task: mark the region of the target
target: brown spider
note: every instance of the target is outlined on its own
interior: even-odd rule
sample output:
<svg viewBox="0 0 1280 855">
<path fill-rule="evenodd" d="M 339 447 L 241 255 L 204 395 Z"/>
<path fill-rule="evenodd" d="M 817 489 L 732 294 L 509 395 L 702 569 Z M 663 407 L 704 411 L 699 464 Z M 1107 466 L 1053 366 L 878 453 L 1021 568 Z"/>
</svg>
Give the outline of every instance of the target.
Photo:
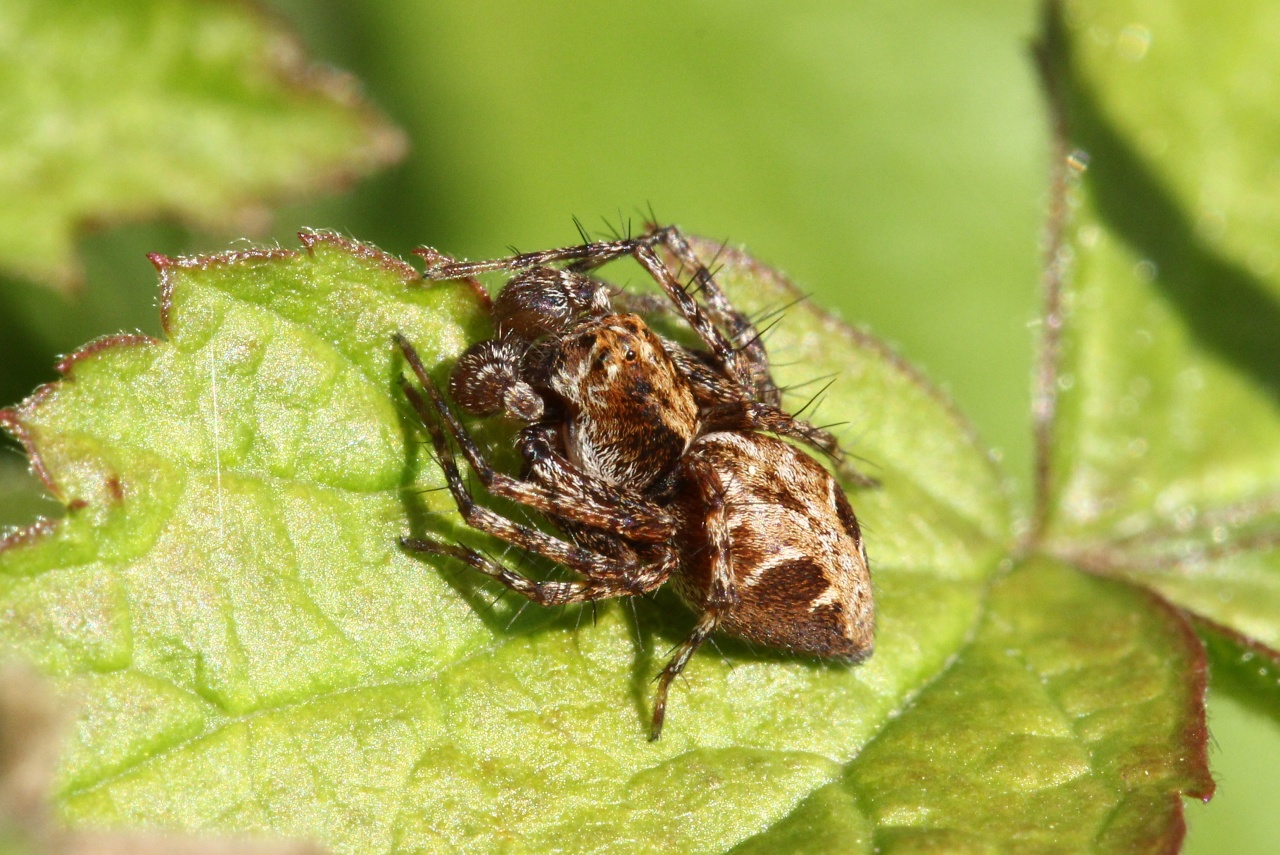
<svg viewBox="0 0 1280 855">
<path fill-rule="evenodd" d="M 495 271 L 516 272 L 492 305 L 497 335 L 470 348 L 453 367 L 449 386 L 456 405 L 476 415 L 502 414 L 525 423 L 516 440 L 526 468 L 519 478 L 493 470 L 430 378 L 412 346 L 400 336 L 396 339 L 421 389 L 402 379 L 406 396 L 426 426 L 456 505 L 467 525 L 562 564 L 583 578 L 576 581 L 538 581 L 522 576 L 468 547 L 429 539 L 402 538 L 409 550 L 455 557 L 536 603 L 555 605 L 648 593 L 671 579 L 677 592 L 700 618 L 658 678 L 650 739 L 661 733 L 668 689 L 700 644 L 715 630 L 768 646 L 851 663 L 866 659 L 873 647 L 874 607 L 867 561 L 856 517 L 835 478 L 810 455 L 776 437 L 792 437 L 834 457 L 840 453 L 833 436 L 783 412 L 758 331 L 726 298 L 676 227 L 651 227 L 643 236 L 465 264 L 428 251 L 428 279 L 455 280 Z M 587 274 L 592 268 L 630 254 L 658 282 L 672 308 L 694 331 L 706 350 L 687 348 L 655 334 L 638 314 L 614 312 L 609 285 Z M 454 443 L 490 495 L 505 497 L 544 514 L 566 537 L 523 526 L 475 502 L 457 467 Z M 691 271 L 697 300 L 658 252 Z"/>
</svg>

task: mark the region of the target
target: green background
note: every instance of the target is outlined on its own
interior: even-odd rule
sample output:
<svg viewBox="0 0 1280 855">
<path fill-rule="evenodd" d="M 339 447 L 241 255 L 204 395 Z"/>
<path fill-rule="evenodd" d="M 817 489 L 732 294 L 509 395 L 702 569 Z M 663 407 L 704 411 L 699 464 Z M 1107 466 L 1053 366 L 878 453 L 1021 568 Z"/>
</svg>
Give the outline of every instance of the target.
<svg viewBox="0 0 1280 855">
<path fill-rule="evenodd" d="M 269 4 L 299 31 L 315 56 L 356 73 L 370 96 L 410 135 L 410 155 L 350 194 L 282 210 L 271 236 L 290 246 L 299 226 L 335 228 L 401 255 L 422 243 L 470 258 L 575 242 L 574 214 L 594 231 L 652 210 L 696 233 L 729 239 L 789 273 L 815 300 L 895 344 L 953 396 L 1003 458 L 1024 506 L 1030 495 L 1030 376 L 1038 307 L 1039 235 L 1047 189 L 1047 123 L 1027 47 L 1036 31 L 1036 3 L 1025 0 L 888 3 L 698 3 L 326 2 L 277 1 Z M 27 284 L 0 283 L 0 404 L 12 402 L 52 375 L 54 356 L 100 334 L 136 329 L 158 335 L 155 275 L 142 253 L 218 250 L 238 234 L 192 234 L 171 225 L 137 225 L 94 233 L 85 242 L 88 289 L 75 301 Z M 1209 705 L 1219 792 L 1210 808 L 1188 804 L 1190 852 L 1269 852 L 1280 831 L 1271 784 L 1280 765 L 1280 730 L 1226 696 L 1214 695 Z M 33 514 L 29 492 L 0 487 L 0 523 L 19 523 Z M 856 449 L 858 423 L 842 429 Z"/>
</svg>

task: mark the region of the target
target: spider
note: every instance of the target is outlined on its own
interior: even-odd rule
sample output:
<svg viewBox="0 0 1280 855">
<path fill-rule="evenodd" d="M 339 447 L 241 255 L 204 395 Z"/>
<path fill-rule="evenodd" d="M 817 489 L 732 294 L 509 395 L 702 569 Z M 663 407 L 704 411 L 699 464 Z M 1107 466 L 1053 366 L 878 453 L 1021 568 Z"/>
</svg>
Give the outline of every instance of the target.
<svg viewBox="0 0 1280 855">
<path fill-rule="evenodd" d="M 516 440 L 525 468 L 520 478 L 495 470 L 461 423 L 407 339 L 396 340 L 418 384 L 402 378 L 405 395 L 425 426 L 459 512 L 467 525 L 563 565 L 582 578 L 572 581 L 535 581 L 464 545 L 426 538 L 402 537 L 405 549 L 455 558 L 533 602 L 548 606 L 646 594 L 669 581 L 698 618 L 658 677 L 649 739 L 661 734 L 670 686 L 703 641 L 716 631 L 774 648 L 852 663 L 868 658 L 873 648 L 874 606 L 867 559 L 857 519 L 835 476 L 787 437 L 839 459 L 839 447 L 832 435 L 784 412 L 756 326 L 732 306 L 678 228 L 650 226 L 642 236 L 467 263 L 425 250 L 431 280 L 469 280 L 488 271 L 514 273 L 492 305 L 496 335 L 471 347 L 454 365 L 448 386 L 455 405 L 474 415 L 504 415 L 524 424 Z M 666 302 L 631 298 L 633 306 L 673 312 L 691 327 L 703 347 L 689 348 L 656 334 L 636 312 L 615 311 L 613 290 L 589 271 L 624 256 L 633 256 L 662 289 Z M 559 537 L 515 522 L 476 502 L 458 468 L 456 447 L 487 492 L 540 512 L 561 532 Z M 691 288 L 684 287 L 666 257 L 692 273 Z"/>
</svg>

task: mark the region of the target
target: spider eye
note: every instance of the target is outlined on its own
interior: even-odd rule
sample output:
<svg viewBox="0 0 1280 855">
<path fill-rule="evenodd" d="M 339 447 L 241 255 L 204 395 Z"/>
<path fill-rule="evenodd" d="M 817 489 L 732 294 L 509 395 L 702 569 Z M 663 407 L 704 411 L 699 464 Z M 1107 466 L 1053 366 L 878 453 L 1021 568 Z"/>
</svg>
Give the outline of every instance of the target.
<svg viewBox="0 0 1280 855">
<path fill-rule="evenodd" d="M 637 359 L 637 355 L 633 349 L 627 348 L 625 352 L 624 357 L 627 362 L 633 362 Z"/>
</svg>

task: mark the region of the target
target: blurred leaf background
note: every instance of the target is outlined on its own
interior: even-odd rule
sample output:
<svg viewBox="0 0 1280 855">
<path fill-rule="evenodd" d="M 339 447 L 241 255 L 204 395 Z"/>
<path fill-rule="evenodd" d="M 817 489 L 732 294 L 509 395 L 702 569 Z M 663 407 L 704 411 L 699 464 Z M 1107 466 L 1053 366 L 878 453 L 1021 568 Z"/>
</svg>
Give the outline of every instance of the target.
<svg viewBox="0 0 1280 855">
<path fill-rule="evenodd" d="M 273 0 L 267 6 L 299 32 L 314 56 L 355 73 L 377 105 L 407 132 L 411 151 L 403 161 L 342 195 L 284 207 L 266 238 L 294 246 L 293 232 L 304 225 L 338 229 L 400 255 L 423 243 L 469 258 L 575 242 L 574 214 L 592 231 L 643 217 L 648 208 L 691 231 L 747 245 L 756 256 L 785 270 L 819 302 L 890 340 L 948 390 L 1003 459 L 1025 504 L 1030 492 L 1030 376 L 1038 308 L 1039 238 L 1047 191 L 1048 125 L 1027 47 L 1037 28 L 1036 1 L 808 3 L 653 2 L 641 4 L 560 3 Z M 12 403 L 52 376 L 56 356 L 94 337 L 123 330 L 159 334 L 155 274 L 144 254 L 216 251 L 240 235 L 233 230 L 196 233 L 166 222 L 95 228 L 82 242 L 86 288 L 70 296 L 21 281 L 0 278 L 0 405 Z M 1269 852 L 1280 828 L 1269 787 L 1280 764 L 1280 730 L 1230 697 L 1216 692 L 1209 703 L 1219 790 L 1210 807 L 1189 806 L 1189 852 Z M 17 524 L 51 510 L 13 452 L 0 465 L 0 524 Z M 855 449 L 859 424 L 843 429 Z"/>
</svg>

